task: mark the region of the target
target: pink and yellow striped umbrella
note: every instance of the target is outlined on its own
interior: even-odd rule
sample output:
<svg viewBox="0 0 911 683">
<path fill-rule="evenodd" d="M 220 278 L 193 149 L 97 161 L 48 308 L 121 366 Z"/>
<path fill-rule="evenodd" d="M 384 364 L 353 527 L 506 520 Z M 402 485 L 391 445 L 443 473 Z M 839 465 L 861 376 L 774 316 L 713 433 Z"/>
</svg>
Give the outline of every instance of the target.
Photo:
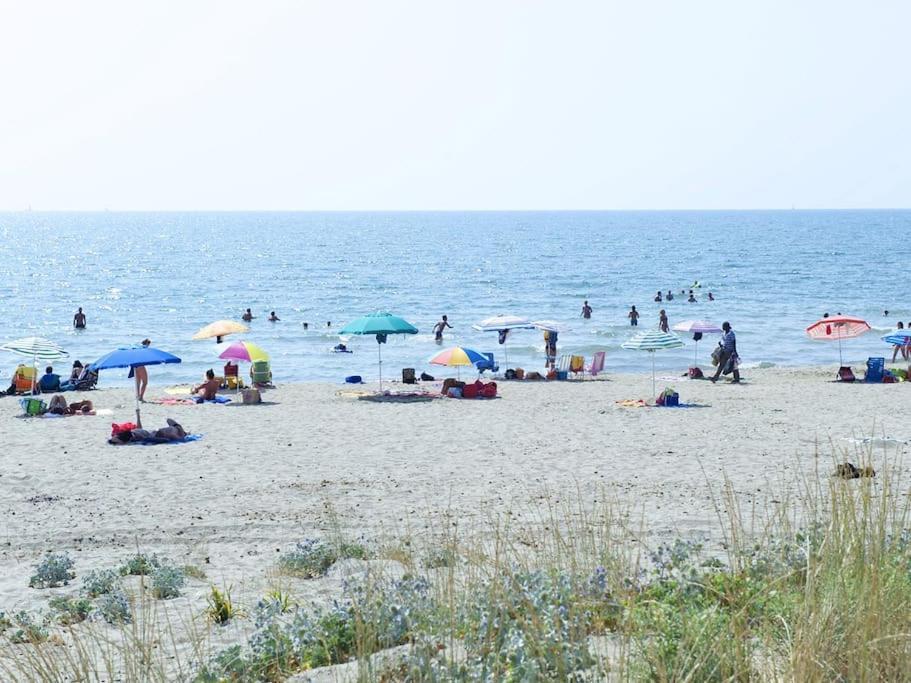
<svg viewBox="0 0 911 683">
<path fill-rule="evenodd" d="M 261 360 L 269 361 L 269 355 L 262 349 L 255 344 L 244 341 L 236 341 L 226 345 L 219 355 L 220 359 L 248 362 L 253 362 Z"/>
</svg>

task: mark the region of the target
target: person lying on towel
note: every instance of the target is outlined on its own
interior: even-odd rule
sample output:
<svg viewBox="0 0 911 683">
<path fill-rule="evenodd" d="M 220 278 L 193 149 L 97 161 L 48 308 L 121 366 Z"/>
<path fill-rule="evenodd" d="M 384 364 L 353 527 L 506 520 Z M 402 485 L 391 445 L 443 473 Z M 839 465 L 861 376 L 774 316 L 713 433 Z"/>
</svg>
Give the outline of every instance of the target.
<svg viewBox="0 0 911 683">
<path fill-rule="evenodd" d="M 186 438 L 187 433 L 179 423 L 168 417 L 167 422 L 168 426 L 154 431 L 137 428 L 117 433 L 107 442 L 114 445 L 125 444 L 131 442 L 163 443 L 170 441 L 180 441 Z"/>
</svg>

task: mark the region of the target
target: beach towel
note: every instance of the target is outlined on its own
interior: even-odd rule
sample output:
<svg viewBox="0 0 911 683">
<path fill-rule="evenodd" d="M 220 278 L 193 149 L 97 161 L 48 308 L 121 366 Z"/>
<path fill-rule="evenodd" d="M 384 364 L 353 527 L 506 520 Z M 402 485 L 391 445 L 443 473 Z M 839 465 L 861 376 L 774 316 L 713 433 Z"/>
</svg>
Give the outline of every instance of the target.
<svg viewBox="0 0 911 683">
<path fill-rule="evenodd" d="M 619 407 L 628 408 L 640 408 L 649 407 L 645 401 L 641 399 L 626 399 L 624 400 L 617 400 L 616 403 Z"/>
<path fill-rule="evenodd" d="M 140 441 L 135 441 L 123 442 L 112 439 L 107 442 L 112 445 L 125 445 L 139 445 L 143 446 L 167 444 L 181 444 L 196 441 L 201 439 L 203 435 L 201 434 L 190 434 L 179 440 L 154 439 L 148 439 Z"/>
<path fill-rule="evenodd" d="M 203 403 L 220 404 L 225 404 L 231 402 L 231 399 L 225 396 L 217 395 L 213 400 L 205 400 L 200 397 L 169 398 L 153 399 L 148 403 L 163 405 L 195 405 Z"/>
</svg>

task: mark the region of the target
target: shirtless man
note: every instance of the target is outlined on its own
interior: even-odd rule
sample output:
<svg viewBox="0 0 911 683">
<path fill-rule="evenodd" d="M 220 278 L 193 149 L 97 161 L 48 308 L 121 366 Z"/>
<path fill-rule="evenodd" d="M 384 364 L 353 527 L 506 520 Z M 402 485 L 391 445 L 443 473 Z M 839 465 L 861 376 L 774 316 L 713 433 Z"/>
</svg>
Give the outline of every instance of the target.
<svg viewBox="0 0 911 683">
<path fill-rule="evenodd" d="M 242 316 L 242 320 L 245 322 L 251 322 L 254 317 L 252 314 L 251 309 L 249 308 L 248 307 Z"/>
<path fill-rule="evenodd" d="M 628 313 L 628 317 L 630 321 L 630 326 L 637 326 L 638 324 L 639 313 L 634 305 L 633 305 Z"/>
<path fill-rule="evenodd" d="M 441 320 L 434 326 L 433 330 L 435 337 L 435 341 L 438 343 L 442 343 L 443 339 L 443 333 L 446 327 L 451 328 L 453 327 L 448 322 L 447 315 L 443 315 Z"/>
<path fill-rule="evenodd" d="M 593 309 L 589 304 L 586 299 L 583 304 L 581 316 L 585 319 L 591 319 Z"/>
<path fill-rule="evenodd" d="M 79 307 L 74 317 L 73 324 L 76 329 L 84 329 L 86 326 L 86 317 L 83 311 L 82 307 Z"/>
<path fill-rule="evenodd" d="M 271 311 L 269 319 L 268 317 L 268 321 L 273 322 L 280 321 L 280 318 L 276 315 L 275 311 Z"/>
<path fill-rule="evenodd" d="M 192 394 L 201 396 L 205 400 L 214 400 L 220 387 L 219 382 L 215 379 L 215 375 L 213 369 L 208 369 L 206 372 L 206 380 L 201 384 L 193 388 L 191 392 Z"/>
</svg>

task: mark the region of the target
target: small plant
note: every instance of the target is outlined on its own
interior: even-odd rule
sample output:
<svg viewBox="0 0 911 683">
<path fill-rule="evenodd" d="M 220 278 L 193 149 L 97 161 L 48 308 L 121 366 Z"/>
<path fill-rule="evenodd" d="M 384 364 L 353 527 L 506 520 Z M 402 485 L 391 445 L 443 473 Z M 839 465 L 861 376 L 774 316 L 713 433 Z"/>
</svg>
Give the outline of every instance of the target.
<svg viewBox="0 0 911 683">
<path fill-rule="evenodd" d="M 304 578 L 317 578 L 326 574 L 331 566 L 340 559 L 365 559 L 369 556 L 366 548 L 362 544 L 352 543 L 341 543 L 336 547 L 318 539 L 305 539 L 280 556 L 278 562 L 279 569 L 287 574 Z"/>
<path fill-rule="evenodd" d="M 4 611 L 0 611 L 0 632 L 4 632 L 12 626 L 12 623 Z"/>
<path fill-rule="evenodd" d="M 27 612 L 21 611 L 14 616 L 13 621 L 16 628 L 9 637 L 10 642 L 17 644 L 29 643 L 34 644 L 45 642 L 48 638 L 49 634 L 45 626 L 44 620 L 37 620 Z"/>
<path fill-rule="evenodd" d="M 181 570 L 185 576 L 194 579 L 201 580 L 205 580 L 207 577 L 206 573 L 200 568 L 194 565 L 182 565 Z"/>
<path fill-rule="evenodd" d="M 457 564 L 457 554 L 450 548 L 434 548 L 427 552 L 422 560 L 422 564 L 425 568 L 430 569 L 448 568 L 453 567 Z"/>
<path fill-rule="evenodd" d="M 130 623 L 132 620 L 132 613 L 129 601 L 124 593 L 118 589 L 101 596 L 97 604 L 97 609 L 100 616 L 108 623 L 113 625 Z"/>
<path fill-rule="evenodd" d="M 86 598 L 70 598 L 61 596 L 53 598 L 49 601 L 49 606 L 56 614 L 56 618 L 59 623 L 65 626 L 73 625 L 85 621 L 92 609 L 92 602 Z"/>
<path fill-rule="evenodd" d="M 171 599 L 179 597 L 181 594 L 180 590 L 185 584 L 186 579 L 182 570 L 176 567 L 165 565 L 161 565 L 151 574 L 152 588 L 152 595 L 158 599 Z"/>
<path fill-rule="evenodd" d="M 289 593 L 277 588 L 267 593 L 263 600 L 260 601 L 259 605 L 269 605 L 274 606 L 276 614 L 284 614 L 290 612 L 296 605 Z"/>
<path fill-rule="evenodd" d="M 95 598 L 113 591 L 119 583 L 119 574 L 112 570 L 93 570 L 82 576 L 82 593 L 89 598 Z"/>
<path fill-rule="evenodd" d="M 237 617 L 241 616 L 241 612 L 233 603 L 230 592 L 230 586 L 222 591 L 217 586 L 213 585 L 207 600 L 208 605 L 205 612 L 208 617 L 213 623 L 220 624 L 224 624 Z"/>
<path fill-rule="evenodd" d="M 143 553 L 138 553 L 127 560 L 120 569 L 120 574 L 124 576 L 131 575 L 150 575 L 157 569 L 162 566 L 161 560 L 155 555 L 147 555 Z"/>
<path fill-rule="evenodd" d="M 67 553 L 49 553 L 40 563 L 35 566 L 35 574 L 30 578 L 29 586 L 35 588 L 46 588 L 67 585 L 75 576 L 74 563 Z"/>
</svg>

